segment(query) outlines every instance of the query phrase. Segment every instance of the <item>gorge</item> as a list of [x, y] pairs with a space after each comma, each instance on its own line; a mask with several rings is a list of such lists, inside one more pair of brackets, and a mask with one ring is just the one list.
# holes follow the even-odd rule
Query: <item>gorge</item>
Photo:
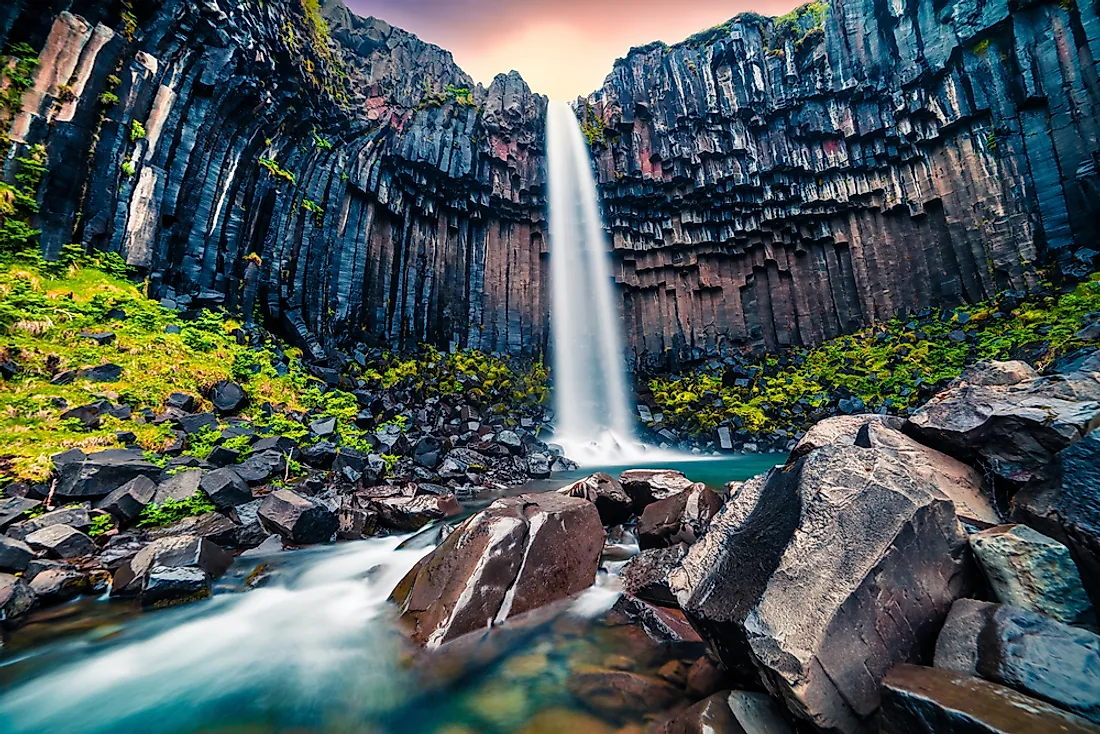
[[514, 71], [477, 84], [444, 48], [332, 0], [9, 0], [0, 14], [0, 734], [424, 732], [428, 734], [966, 734], [1100, 731], [1100, 246], [1100, 7], [1091, 0], [838, 0], [811, 2], [773, 19], [747, 11], [671, 46], [659, 41], [625, 51], [597, 90], [570, 101], [547, 99]]

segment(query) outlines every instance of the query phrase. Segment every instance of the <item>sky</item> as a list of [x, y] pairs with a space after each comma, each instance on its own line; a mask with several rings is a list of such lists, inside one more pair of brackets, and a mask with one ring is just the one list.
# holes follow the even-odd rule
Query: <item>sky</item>
[[599, 88], [617, 58], [625, 55], [629, 48], [658, 40], [672, 44], [748, 10], [767, 15], [781, 15], [801, 3], [794, 0], [344, 0], [357, 15], [378, 17], [452, 52], [458, 65], [479, 82], [488, 85], [497, 73], [518, 70], [534, 91], [562, 101], [586, 95]]

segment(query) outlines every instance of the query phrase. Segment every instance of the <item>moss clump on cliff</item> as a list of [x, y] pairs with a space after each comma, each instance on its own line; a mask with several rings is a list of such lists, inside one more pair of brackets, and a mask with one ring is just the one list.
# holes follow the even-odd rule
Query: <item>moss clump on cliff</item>
[[1100, 275], [1066, 293], [1032, 298], [1012, 307], [996, 300], [950, 311], [930, 308], [914, 319], [898, 318], [852, 335], [836, 338], [817, 347], [767, 358], [748, 369], [736, 384], [714, 371], [703, 370], [673, 378], [654, 378], [647, 383], [667, 424], [690, 434], [711, 437], [720, 424], [755, 432], [768, 432], [800, 425], [802, 419], [828, 406], [838, 393], [860, 401], [866, 411], [882, 408], [896, 414], [918, 405], [936, 388], [959, 376], [967, 365], [983, 359], [1025, 358], [1041, 367], [1086, 343], [1076, 336], [1082, 327], [1096, 320], [1100, 307]]
[[770, 47], [772, 51], [781, 52], [786, 42], [793, 42], [797, 49], [805, 43], [820, 38], [823, 33], [825, 20], [829, 10], [829, 5], [824, 2], [811, 2], [797, 8], [786, 14], [775, 18], [771, 29]]
[[[0, 259], [0, 329], [4, 334], [0, 359], [19, 370], [0, 385], [0, 473], [16, 479], [43, 480], [50, 474], [50, 455], [74, 447], [89, 449], [120, 447], [115, 431], [133, 431], [141, 448], [160, 450], [174, 439], [167, 426], [105, 417], [98, 429], [87, 430], [76, 421], [60, 418], [64, 410], [102, 399], [129, 404], [135, 411], [144, 408], [160, 410], [169, 393], [180, 391], [202, 396], [219, 380], [234, 379], [243, 386], [253, 407], [269, 402], [301, 410], [306, 376], [296, 369], [281, 377], [273, 367], [273, 354], [239, 345], [232, 332], [238, 325], [226, 316], [207, 312], [196, 321], [186, 321], [143, 295], [141, 288], [124, 277], [126, 265], [115, 255], [86, 256], [77, 247], [69, 247], [57, 263], [46, 263], [35, 253]], [[121, 367], [121, 377], [115, 382], [92, 382], [68, 372], [109, 363]], [[115, 340], [103, 345], [81, 333], [114, 332]]]

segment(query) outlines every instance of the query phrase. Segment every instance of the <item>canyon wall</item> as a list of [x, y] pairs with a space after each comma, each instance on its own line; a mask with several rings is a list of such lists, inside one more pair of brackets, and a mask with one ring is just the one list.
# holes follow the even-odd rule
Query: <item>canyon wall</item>
[[1100, 21], [1094, 1], [1010, 3], [1006, 0], [835, 0], [772, 22], [749, 13], [673, 47], [657, 44], [634, 50], [617, 64], [601, 90], [579, 103], [594, 151], [634, 358], [658, 367], [747, 347], [806, 345], [921, 307], [980, 300], [1006, 289], [1026, 289], [1036, 284], [1036, 266], [1053, 264], [1053, 272], [1077, 277], [1091, 271], [1097, 234], [1098, 62], [1100, 58]]
[[225, 305], [249, 317], [259, 312], [322, 360], [325, 347], [350, 340], [409, 349], [422, 342], [537, 355], [547, 344], [547, 318], [543, 183], [545, 98], [533, 94], [516, 74], [498, 76], [487, 89], [474, 84], [447, 53], [383, 22], [354, 16], [336, 0], [175, 0], [137, 4], [74, 0], [47, 11], [30, 2], [8, 6], [0, 18], [0, 34], [40, 49], [40, 63], [12, 126], [13, 156], [35, 144], [45, 145], [49, 170], [39, 192], [41, 243], [48, 258], [70, 242], [118, 253], [149, 276], [153, 295], [177, 306]]
[[[0, 115], [12, 138], [3, 177], [14, 182], [18, 156], [43, 145], [49, 169], [38, 191], [42, 248], [53, 257], [68, 243], [119, 253], [149, 278], [153, 295], [183, 308], [222, 304], [290, 335], [320, 361], [328, 348], [357, 341], [410, 349], [422, 342], [538, 356], [549, 346], [544, 130], [546, 102], [513, 73], [476, 86], [447, 53], [379, 20], [355, 17], [337, 0], [165, 0], [132, 5], [128, 0], [18, 0], [0, 9], [0, 43], [28, 42], [41, 59], [18, 109]], [[577, 106], [596, 161], [627, 327], [628, 358], [644, 368], [665, 368], [737, 350], [807, 345], [920, 307], [980, 300], [1002, 290], [1032, 288], [1041, 266], [1074, 278], [1092, 270], [1096, 237], [1100, 21], [1095, 0], [1019, 3], [1002, 0], [833, 0], [774, 20], [746, 14], [672, 47], [654, 43], [619, 59], [603, 87]]]

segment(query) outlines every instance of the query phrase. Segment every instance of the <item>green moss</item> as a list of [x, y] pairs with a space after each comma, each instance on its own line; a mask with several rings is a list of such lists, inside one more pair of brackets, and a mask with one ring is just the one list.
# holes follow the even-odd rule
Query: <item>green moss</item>
[[302, 199], [301, 208], [313, 214], [318, 225], [322, 224], [325, 211], [325, 208], [319, 204], [309, 199]]
[[824, 2], [810, 2], [799, 7], [782, 16], [776, 17], [771, 28], [770, 47], [773, 51], [782, 50], [786, 42], [791, 41], [797, 48], [807, 42], [811, 42], [822, 37], [825, 20], [829, 10], [829, 5]]
[[105, 106], [112, 106], [119, 103], [120, 99], [117, 95], [109, 91], [104, 91], [99, 97], [99, 102]]
[[216, 511], [216, 507], [205, 493], [199, 489], [192, 497], [179, 501], [170, 499], [159, 505], [151, 504], [143, 508], [137, 519], [136, 526], [140, 528], [167, 526], [188, 517], [201, 515]]
[[89, 537], [95, 537], [102, 535], [111, 530], [114, 526], [114, 521], [110, 515], [98, 515], [92, 518], [91, 526], [88, 532]]
[[[266, 402], [300, 411], [307, 376], [296, 366], [284, 377], [275, 372], [272, 353], [238, 345], [231, 332], [239, 325], [225, 315], [208, 313], [191, 322], [180, 321], [177, 315], [144, 296], [138, 286], [124, 278], [125, 265], [117, 255], [86, 255], [77, 247], [66, 247], [57, 263], [45, 263], [36, 252], [0, 259], [0, 330], [4, 335], [0, 355], [21, 364], [21, 373], [4, 383], [0, 395], [0, 473], [18, 479], [43, 481], [51, 474], [51, 455], [70, 448], [90, 450], [120, 447], [114, 431], [133, 431], [141, 448], [155, 452], [175, 440], [169, 426], [105, 419], [101, 428], [89, 431], [59, 417], [65, 407], [87, 404], [108, 390], [135, 409], [160, 410], [169, 394], [180, 390], [201, 397], [219, 380], [238, 379], [254, 407]], [[106, 385], [77, 379], [65, 385], [55, 385], [49, 380], [60, 371], [98, 365], [110, 361], [123, 368], [120, 380]], [[114, 344], [103, 346], [77, 336], [81, 331], [110, 329], [117, 335]], [[116, 308], [127, 312], [126, 320], [108, 321], [105, 314]], [[170, 323], [182, 327], [179, 334], [164, 333]], [[245, 363], [254, 364], [257, 371], [239, 369]]]
[[[822, 407], [831, 395], [844, 390], [863, 400], [869, 411], [885, 406], [892, 413], [913, 407], [923, 400], [922, 390], [958, 377], [967, 366], [982, 359], [1016, 359], [1023, 351], [1038, 352], [1039, 367], [1085, 344], [1074, 337], [1094, 312], [1100, 311], [1100, 275], [1067, 293], [1029, 300], [1000, 319], [992, 316], [999, 311], [995, 302], [980, 303], [954, 312], [934, 311], [925, 324], [899, 319], [833, 340], [812, 349], [794, 351], [791, 362], [798, 365], [782, 368], [774, 355], [758, 363], [758, 375], [745, 387], [724, 387], [720, 375], [703, 370], [671, 378], [653, 378], [647, 383], [667, 423], [690, 434], [711, 436], [716, 427], [728, 422], [751, 431], [766, 432], [788, 428], [799, 423], [794, 407], [802, 400], [813, 409]], [[956, 342], [948, 335], [957, 330], [971, 333], [968, 341]], [[958, 314], [970, 317], [960, 326]]]
[[278, 163], [273, 159], [265, 157], [261, 157], [258, 163], [270, 173], [278, 178], [286, 181], [292, 185], [296, 184], [296, 178], [293, 173], [280, 167]]

